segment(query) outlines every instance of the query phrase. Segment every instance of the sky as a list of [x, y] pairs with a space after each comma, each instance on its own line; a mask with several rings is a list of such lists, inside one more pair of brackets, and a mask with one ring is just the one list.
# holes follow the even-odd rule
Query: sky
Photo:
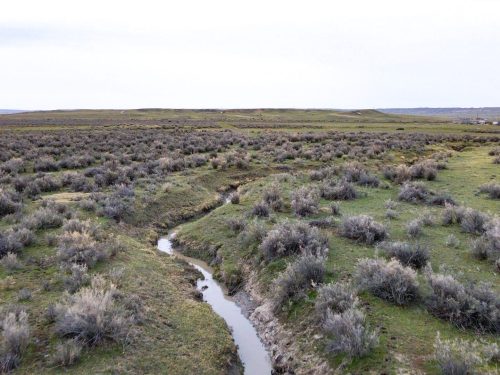
[[258, 0], [248, 1], [230, 0], [137, 1], [93, 0], [4, 0], [0, 12], [0, 108], [33, 110], [39, 109], [110, 108], [352, 108], [500, 106], [500, 0], [397, 0], [304, 1]]

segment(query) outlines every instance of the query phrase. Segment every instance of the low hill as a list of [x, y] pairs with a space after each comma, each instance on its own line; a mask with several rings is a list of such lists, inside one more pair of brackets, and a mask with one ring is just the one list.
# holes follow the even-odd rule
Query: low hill
[[500, 120], [500, 107], [480, 107], [476, 108], [391, 108], [379, 109], [379, 111], [387, 114], [400, 115], [425, 116], [430, 116], [443, 117], [452, 119], [481, 118], [492, 120]]

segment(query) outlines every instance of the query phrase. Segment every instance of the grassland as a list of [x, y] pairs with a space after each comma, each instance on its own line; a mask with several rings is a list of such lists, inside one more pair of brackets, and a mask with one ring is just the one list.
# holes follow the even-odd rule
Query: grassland
[[[250, 226], [255, 222], [268, 230], [284, 220], [305, 222], [331, 220], [332, 225], [319, 230], [328, 238], [329, 252], [324, 264], [327, 272], [324, 282], [351, 281], [359, 258], [381, 256], [379, 248], [341, 237], [339, 227], [342, 218], [364, 214], [387, 226], [391, 240], [407, 241], [406, 223], [427, 213], [436, 223], [423, 227], [419, 241], [429, 246], [431, 265], [435, 272], [449, 271], [461, 282], [488, 282], [497, 295], [500, 291], [499, 275], [491, 261], [477, 259], [470, 254], [471, 240], [479, 236], [463, 232], [459, 225], [440, 225], [445, 207], [398, 202], [399, 184], [384, 179], [384, 167], [402, 164], [410, 166], [439, 153], [446, 153], [446, 169], [439, 170], [435, 180], [423, 182], [430, 190], [449, 193], [457, 203], [493, 217], [500, 212], [500, 201], [478, 193], [479, 185], [498, 181], [499, 167], [487, 153], [499, 144], [498, 127], [470, 127], [427, 118], [382, 115], [375, 111], [339, 112], [335, 111], [259, 110], [222, 111], [138, 110], [134, 111], [57, 111], [0, 116], [3, 167], [13, 158], [22, 159], [22, 167], [15, 171], [2, 169], [1, 186], [19, 206], [16, 212], [0, 218], [0, 231], [5, 232], [39, 209], [44, 199], [53, 199], [68, 207], [72, 217], [91, 220], [107, 236], [119, 241], [123, 249], [88, 269], [91, 276], [98, 274], [116, 283], [123, 295], [135, 295], [142, 301], [143, 321], [134, 326], [130, 340], [83, 348], [81, 358], [68, 369], [51, 363], [56, 345], [63, 341], [47, 318], [47, 307], [62, 300], [64, 292], [61, 264], [57, 256], [58, 243], [49, 239], [61, 235], [63, 228], [34, 230], [35, 240], [17, 253], [23, 267], [12, 271], [0, 266], [0, 292], [3, 310], [20, 307], [28, 312], [32, 338], [15, 372], [133, 373], [220, 374], [240, 371], [229, 329], [207, 304], [199, 301], [193, 286], [197, 274], [186, 265], [160, 253], [154, 249], [154, 239], [179, 223], [178, 239], [187, 254], [213, 263], [217, 276], [234, 292], [251, 288], [265, 301], [273, 298], [275, 280], [296, 257], [284, 257], [268, 262], [263, 260], [258, 241], [246, 241], [228, 226], [228, 219], [240, 219]], [[368, 355], [354, 359], [324, 350], [329, 339], [312, 320], [317, 290], [313, 288], [275, 315], [280, 325], [294, 334], [295, 345], [306, 355], [318, 357], [339, 373], [441, 373], [433, 355], [433, 344], [438, 330], [445, 339], [478, 339], [500, 343], [496, 334], [458, 328], [428, 312], [423, 299], [429, 291], [422, 269], [418, 273], [422, 299], [408, 306], [398, 306], [362, 291], [358, 294], [369, 325], [378, 331], [379, 343]], [[330, 200], [320, 199], [318, 213], [302, 218], [292, 213], [290, 195], [301, 186], [318, 187], [323, 182], [310, 180], [310, 172], [326, 167], [341, 168], [355, 160], [381, 181], [379, 187], [358, 187], [358, 199], [340, 202], [341, 217], [331, 217]], [[250, 216], [251, 210], [270, 186], [278, 184], [284, 206], [263, 219]], [[32, 195], [30, 189], [15, 190], [16, 180], [25, 178], [29, 187], [45, 176], [61, 182], [69, 172], [69, 182]], [[219, 193], [238, 187], [239, 203], [219, 206]], [[37, 161], [46, 156], [59, 166], [54, 170], [37, 170]], [[396, 202], [397, 219], [387, 219], [384, 203], [390, 199]], [[127, 206], [119, 216], [107, 214], [110, 204], [124, 201]], [[69, 163], [68, 157], [91, 155], [89, 163]], [[454, 235], [460, 242], [455, 248], [445, 245], [448, 235]], [[23, 289], [31, 290], [31, 299], [19, 301], [19, 292]], [[495, 373], [498, 364], [488, 363], [482, 369]], [[93, 201], [93, 210], [83, 209], [82, 201]], [[88, 189], [70, 182], [82, 177]], [[133, 191], [132, 196], [119, 195], [124, 186]], [[298, 373], [306, 373], [307, 364], [294, 369]]]

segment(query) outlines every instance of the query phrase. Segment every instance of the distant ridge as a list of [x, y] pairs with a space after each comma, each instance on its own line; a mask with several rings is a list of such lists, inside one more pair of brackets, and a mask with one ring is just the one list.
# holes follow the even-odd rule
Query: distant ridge
[[27, 111], [21, 110], [5, 109], [0, 109], [0, 114], [9, 114], [25, 112]]
[[500, 119], [500, 107], [473, 107], [467, 108], [455, 107], [445, 108], [447, 107], [439, 108], [431, 108], [424, 107], [420, 108], [382, 108], [377, 110], [388, 114], [407, 115], [430, 116], [445, 117], [453, 119], [475, 118], [477, 117], [492, 120], [496, 120]]

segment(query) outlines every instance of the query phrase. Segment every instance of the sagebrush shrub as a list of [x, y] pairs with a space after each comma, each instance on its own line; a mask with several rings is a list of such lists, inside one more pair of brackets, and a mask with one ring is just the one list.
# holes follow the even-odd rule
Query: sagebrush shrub
[[79, 360], [81, 353], [82, 349], [82, 345], [78, 342], [74, 340], [68, 340], [63, 343], [57, 345], [55, 352], [52, 357], [52, 362], [55, 366], [59, 366], [68, 367], [74, 364]]
[[239, 204], [240, 202], [240, 197], [239, 193], [235, 192], [230, 195], [230, 202], [233, 204]]
[[276, 225], [267, 233], [261, 244], [260, 248], [266, 260], [270, 260], [281, 257], [298, 254], [307, 255], [312, 255], [320, 257], [325, 256], [328, 251], [328, 239], [319, 232], [318, 228], [312, 228], [304, 223], [293, 223], [286, 221]]
[[358, 309], [354, 308], [350, 308], [340, 313], [334, 313], [329, 310], [322, 328], [333, 337], [328, 341], [326, 349], [329, 352], [335, 354], [343, 353], [351, 357], [361, 357], [369, 353], [378, 343], [378, 337], [376, 333], [370, 330], [365, 321], [365, 315]]
[[353, 184], [346, 181], [342, 181], [338, 184], [333, 186], [326, 184], [321, 189], [321, 196], [326, 199], [331, 200], [352, 200], [357, 198], [359, 194], [357, 192]]
[[452, 205], [456, 205], [455, 201], [451, 195], [447, 193], [442, 193], [431, 196], [428, 200], [428, 204], [433, 205], [441, 206]]
[[262, 217], [269, 217], [270, 211], [269, 206], [264, 202], [257, 202], [252, 208], [251, 213], [253, 216]]
[[479, 191], [482, 193], [487, 193], [490, 199], [500, 199], [500, 184], [492, 182], [491, 183], [485, 184], [481, 186], [480, 185]]
[[272, 299], [273, 310], [276, 312], [280, 311], [287, 302], [296, 300], [302, 297], [305, 291], [310, 288], [313, 284], [317, 284], [323, 281], [325, 270], [322, 259], [311, 255], [300, 256], [296, 261], [288, 265], [287, 269], [274, 281], [274, 285]]
[[434, 344], [434, 356], [441, 370], [444, 375], [464, 375], [475, 374], [478, 366], [482, 365], [491, 360], [493, 351], [498, 351], [498, 348], [492, 348], [492, 345], [486, 345], [476, 341], [469, 341], [461, 339], [451, 340], [442, 340], [438, 331]]
[[340, 234], [345, 237], [369, 244], [384, 240], [388, 235], [387, 229], [381, 224], [375, 221], [372, 217], [365, 215], [361, 215], [357, 216], [352, 216], [343, 220], [340, 230]]
[[51, 207], [42, 207], [36, 211], [31, 215], [24, 218], [22, 224], [26, 227], [33, 230], [42, 229], [57, 228], [63, 225], [64, 215]]
[[264, 202], [275, 211], [278, 211], [282, 209], [284, 204], [283, 201], [279, 187], [279, 186], [273, 183], [273, 184], [265, 189], [263, 195], [263, 202]]
[[469, 285], [465, 286], [459, 282], [451, 275], [435, 274], [429, 271], [427, 274], [427, 279], [431, 292], [426, 299], [426, 304], [428, 309], [431, 313], [439, 318], [449, 321], [456, 326], [460, 328], [468, 328], [483, 332], [487, 332], [496, 333], [500, 332], [500, 299], [496, 293], [486, 284]]
[[470, 208], [466, 208], [461, 214], [460, 223], [462, 230], [467, 233], [480, 234], [484, 232], [486, 223], [489, 221], [489, 217], [481, 212]]
[[254, 221], [249, 224], [245, 225], [245, 229], [238, 234], [238, 241], [242, 246], [247, 248], [254, 245], [259, 245], [264, 239], [267, 233], [267, 229], [264, 224], [258, 221]]
[[45, 156], [38, 159], [36, 160], [34, 164], [34, 171], [37, 172], [45, 172], [56, 171], [60, 169], [60, 168], [57, 162], [51, 157], [45, 157]]
[[312, 188], [308, 187], [302, 187], [292, 193], [291, 198], [291, 206], [295, 214], [302, 217], [317, 213], [319, 206], [319, 195], [318, 191]]
[[60, 262], [68, 264], [74, 263], [79, 264], [84, 264], [89, 267], [91, 267], [100, 260], [104, 259], [106, 257], [106, 253], [103, 249], [88, 232], [63, 232], [58, 238], [58, 242], [57, 255]]
[[83, 286], [87, 286], [90, 282], [90, 276], [87, 271], [89, 270], [85, 264], [71, 264], [68, 270], [67, 269], [68, 274], [63, 278], [63, 284], [65, 289], [70, 293], [74, 293], [79, 290]]
[[75, 295], [66, 295], [64, 301], [56, 305], [55, 310], [55, 328], [58, 336], [72, 338], [85, 345], [92, 346], [100, 344], [106, 341], [125, 342], [131, 329], [131, 318], [129, 313], [117, 302], [115, 297], [118, 292], [115, 286], [107, 283], [100, 277], [94, 277], [91, 282], [91, 286], [80, 289]]
[[500, 258], [500, 219], [496, 218], [491, 220], [484, 225], [484, 234], [479, 238], [472, 241], [471, 251], [474, 256], [480, 259], [490, 259], [491, 261], [495, 261]]
[[11, 272], [15, 270], [17, 270], [21, 268], [21, 264], [18, 259], [16, 254], [11, 252], [8, 252], [4, 257], [0, 259], [0, 263], [7, 271]]
[[416, 273], [412, 268], [403, 266], [398, 260], [394, 259], [388, 262], [381, 259], [368, 259], [366, 258], [359, 261], [355, 273], [355, 278], [357, 286], [362, 290], [367, 290], [376, 296], [399, 305], [409, 304], [417, 299], [419, 295]]
[[9, 194], [0, 190], [0, 218], [7, 215], [12, 214], [18, 211], [21, 207], [19, 203], [15, 202]]
[[415, 219], [413, 220], [412, 220], [406, 224], [406, 230], [407, 234], [410, 238], [414, 238], [419, 237], [422, 233], [422, 223], [420, 219]]
[[344, 283], [331, 283], [322, 286], [318, 291], [318, 294], [315, 301], [315, 311], [318, 321], [322, 324], [325, 320], [329, 310], [335, 313], [342, 313], [348, 309], [357, 306], [358, 300], [354, 290], [350, 284]]
[[230, 230], [236, 233], [238, 233], [245, 229], [246, 225], [246, 222], [242, 219], [235, 218], [231, 218], [225, 221]]
[[398, 242], [384, 242], [380, 244], [380, 249], [381, 247], [388, 258], [396, 258], [399, 262], [405, 266], [411, 267], [415, 269], [419, 269], [425, 267], [429, 259], [429, 251], [427, 246], [418, 242], [416, 243]]
[[429, 191], [426, 186], [421, 183], [413, 182], [415, 183], [405, 183], [400, 189], [398, 196], [399, 200], [411, 203], [425, 203], [429, 195]]
[[333, 202], [330, 207], [331, 213], [332, 215], [337, 216], [341, 216], [341, 211], [340, 204], [337, 202]]
[[19, 313], [13, 312], [8, 312], [1, 322], [2, 331], [0, 349], [0, 372], [8, 372], [17, 367], [18, 367], [22, 355], [25, 351], [29, 343], [30, 337], [30, 330], [27, 313], [23, 309]]
[[391, 220], [397, 219], [399, 217], [399, 213], [396, 210], [392, 209], [387, 209], [385, 214], [386, 218], [390, 219]]
[[460, 245], [460, 241], [455, 235], [451, 234], [449, 235], [448, 235], [445, 241], [445, 243], [447, 247], [458, 248]]

